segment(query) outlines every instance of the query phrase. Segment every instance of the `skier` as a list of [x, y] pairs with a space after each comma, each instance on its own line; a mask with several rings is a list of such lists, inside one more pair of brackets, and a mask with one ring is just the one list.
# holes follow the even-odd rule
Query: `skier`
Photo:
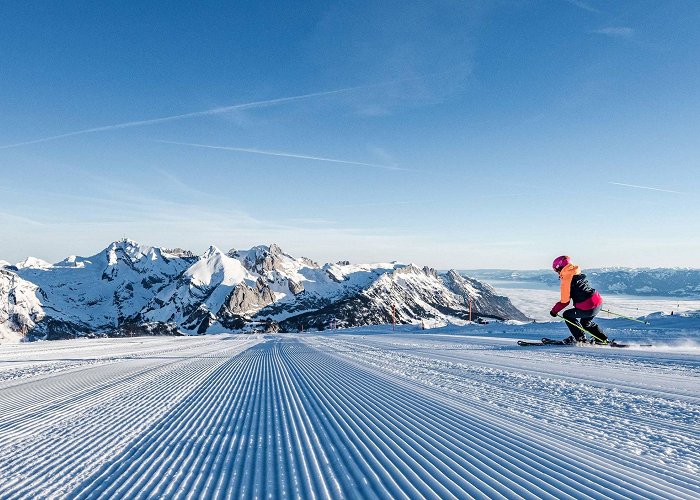
[[556, 317], [560, 311], [566, 308], [572, 299], [574, 308], [566, 310], [563, 314], [572, 335], [563, 341], [566, 343], [571, 343], [585, 341], [584, 330], [590, 333], [596, 343], [607, 343], [607, 337], [598, 325], [592, 320], [602, 309], [603, 300], [599, 292], [592, 288], [585, 275], [581, 273], [580, 268], [572, 263], [570, 257], [564, 255], [556, 258], [553, 262], [552, 267], [559, 274], [561, 295], [559, 302], [555, 304], [550, 312], [551, 316]]

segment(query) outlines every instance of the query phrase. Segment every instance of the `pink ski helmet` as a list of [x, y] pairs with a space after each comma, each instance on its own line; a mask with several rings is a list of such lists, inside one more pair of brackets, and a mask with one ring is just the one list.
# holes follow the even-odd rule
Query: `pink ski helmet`
[[553, 261], [552, 266], [553, 269], [558, 272], [571, 263], [571, 260], [569, 256], [563, 255], [558, 257]]

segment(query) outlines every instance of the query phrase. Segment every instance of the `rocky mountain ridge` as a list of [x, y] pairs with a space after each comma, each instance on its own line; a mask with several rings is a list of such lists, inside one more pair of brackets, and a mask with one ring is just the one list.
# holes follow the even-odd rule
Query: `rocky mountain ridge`
[[442, 275], [433, 269], [395, 262], [357, 265], [346, 261], [321, 265], [307, 258], [294, 258], [275, 244], [225, 252], [213, 246], [200, 256], [181, 249], [168, 250], [139, 244], [127, 239], [111, 243], [104, 251], [90, 257], [72, 256], [54, 265], [31, 257], [14, 266], [3, 263], [0, 267], [0, 339], [56, 339], [90, 335], [167, 334], [195, 334], [250, 331], [254, 329], [270, 331], [294, 331], [390, 323], [420, 323], [427, 319], [434, 325], [468, 321], [471, 302], [472, 319], [482, 318], [528, 320], [506, 297], [499, 297], [491, 287], [453, 272]]

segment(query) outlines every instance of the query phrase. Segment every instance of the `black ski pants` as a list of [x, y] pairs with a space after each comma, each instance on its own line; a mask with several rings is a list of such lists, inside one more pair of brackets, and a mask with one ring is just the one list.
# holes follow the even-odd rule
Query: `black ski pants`
[[583, 340], [584, 336], [583, 332], [578, 326], [582, 327], [594, 337], [600, 340], [606, 340], [607, 336], [595, 322], [593, 322], [593, 318], [600, 312], [602, 306], [599, 306], [591, 310], [584, 310], [576, 308], [568, 309], [563, 313], [563, 317], [572, 323], [566, 323], [572, 335], [578, 340]]

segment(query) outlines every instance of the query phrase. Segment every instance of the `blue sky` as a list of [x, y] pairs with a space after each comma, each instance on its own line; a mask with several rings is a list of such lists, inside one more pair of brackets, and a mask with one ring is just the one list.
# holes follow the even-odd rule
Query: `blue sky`
[[584, 266], [700, 266], [700, 174], [700, 156], [700, 2], [533, 0], [333, 2], [59, 2], [47, 1], [3, 2], [0, 14], [0, 259], [15, 262], [30, 254], [53, 262], [72, 254], [90, 255], [123, 235], [147, 244], [203, 251], [212, 243], [225, 250], [275, 242], [288, 252], [322, 261], [410, 261], [439, 268], [544, 268], [556, 254], [568, 253]]

